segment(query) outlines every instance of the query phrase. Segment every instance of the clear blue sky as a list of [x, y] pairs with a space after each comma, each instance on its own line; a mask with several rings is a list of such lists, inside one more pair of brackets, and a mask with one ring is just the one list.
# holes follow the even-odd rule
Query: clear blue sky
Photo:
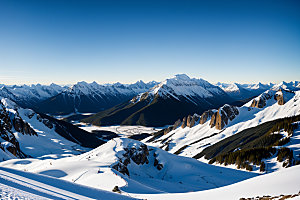
[[123, 1], [59, 0], [0, 0], [0, 83], [12, 84], [31, 83], [72, 83], [83, 80], [88, 82], [95, 81], [102, 83], [119, 81], [127, 83], [134, 82], [141, 79], [145, 81], [155, 80], [159, 81], [178, 73], [185, 73], [192, 77], [200, 77], [211, 82], [271, 82], [300, 80], [300, 1], [282, 0], [262, 0], [258, 1], [236, 0], [209, 1], [193, 0], [149, 0]]

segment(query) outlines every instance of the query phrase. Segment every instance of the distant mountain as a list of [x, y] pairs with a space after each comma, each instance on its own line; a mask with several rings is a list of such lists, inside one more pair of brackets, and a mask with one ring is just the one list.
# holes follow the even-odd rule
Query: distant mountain
[[133, 84], [124, 84], [118, 83], [112, 84], [100, 85], [94, 81], [93, 83], [79, 82], [68, 89], [40, 103], [36, 106], [36, 110], [43, 113], [55, 114], [59, 114], [82, 113], [94, 113], [103, 110], [107, 109], [123, 102], [127, 101], [139, 93], [146, 91], [153, 86], [158, 83], [154, 81], [147, 83], [140, 81]]
[[0, 96], [3, 97], [7, 98], [15, 102], [19, 105], [26, 108], [34, 108], [36, 104], [46, 99], [56, 95], [68, 88], [68, 87], [56, 85], [57, 84], [45, 85], [38, 84], [34, 85], [23, 85], [19, 86], [15, 85], [9, 86], [11, 85], [0, 85]]
[[[89, 148], [94, 148], [106, 142], [106, 140], [101, 138], [101, 133], [91, 134], [69, 123], [52, 118], [43, 114], [39, 114], [30, 109], [25, 109], [8, 99], [0, 97], [0, 159], [6, 160], [12, 158], [37, 157], [47, 157], [47, 155], [52, 154], [59, 156], [69, 156], [89, 150]], [[108, 135], [106, 131], [104, 135]]]
[[182, 74], [166, 80], [158, 84], [145, 93], [142, 93], [136, 96], [129, 101], [118, 105], [114, 107], [96, 114], [82, 121], [98, 125], [107, 125], [118, 124], [135, 125], [135, 124], [147, 126], [163, 126], [172, 123], [179, 118], [196, 112], [201, 113], [207, 109], [216, 108], [224, 104], [233, 101], [221, 88], [217, 87], [202, 79], [189, 78], [187, 75]]
[[300, 90], [300, 83], [299, 81], [295, 81], [289, 82], [282, 81], [281, 83], [275, 85], [270, 89], [274, 90], [285, 89], [289, 90], [296, 91]]
[[252, 98], [259, 95], [270, 88], [275, 85], [271, 83], [269, 84], [264, 84], [260, 83], [256, 84], [242, 84], [234, 83], [230, 84], [226, 83], [221, 83], [219, 82], [216, 84], [215, 85], [220, 87], [221, 88], [232, 98], [239, 101], [239, 100], [243, 100], [247, 99]]

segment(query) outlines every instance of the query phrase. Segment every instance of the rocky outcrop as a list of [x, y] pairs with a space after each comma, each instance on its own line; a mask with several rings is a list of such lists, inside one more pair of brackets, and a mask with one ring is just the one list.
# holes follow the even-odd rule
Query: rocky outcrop
[[262, 108], [266, 106], [266, 101], [272, 98], [272, 95], [267, 92], [260, 95], [260, 96], [252, 100], [252, 102], [250, 106], [251, 107]]
[[180, 119], [178, 119], [174, 124], [172, 127], [172, 131], [173, 130], [177, 129], [180, 125], [182, 123]]
[[278, 105], [284, 105], [287, 101], [291, 99], [291, 97], [295, 94], [294, 92], [289, 90], [279, 89], [274, 96], [274, 99], [277, 101]]
[[42, 118], [38, 113], [37, 115], [37, 119], [50, 129], [52, 129], [54, 127], [53, 123], [51, 123], [48, 119]]
[[214, 113], [212, 110], [207, 110], [209, 111], [205, 111], [201, 116], [200, 119], [199, 124], [203, 124], [208, 120], [211, 118]]
[[192, 128], [197, 123], [199, 119], [199, 115], [195, 114], [193, 116], [189, 115], [187, 118], [187, 127]]
[[[26, 157], [26, 155], [21, 151], [18, 140], [16, 138], [14, 135], [12, 130], [13, 128], [14, 127], [10, 116], [4, 105], [0, 101], [0, 136], [3, 141], [4, 139], [4, 142], [1, 142], [0, 147], [3, 151], [7, 151], [17, 157], [22, 158]], [[22, 130], [24, 131], [31, 131], [27, 128], [25, 129]], [[13, 118], [13, 122], [14, 120], [16, 118]]]
[[181, 128], [185, 128], [187, 125], [187, 118], [185, 116], [182, 121]]
[[213, 114], [211, 118], [210, 125], [211, 128], [215, 127], [216, 129], [221, 130], [227, 125], [229, 120], [232, 121], [239, 113], [237, 107], [225, 104], [223, 107], [219, 108], [217, 112]]
[[[124, 148], [124, 152], [125, 151], [122, 155], [122, 156], [112, 167], [112, 168], [125, 175], [131, 176], [130, 175], [130, 173], [128, 169], [128, 165], [132, 162], [133, 162], [138, 165], [150, 164], [149, 163], [150, 157], [149, 159], [150, 152], [149, 154], [150, 151], [147, 146], [148, 145], [142, 144], [141, 144], [137, 147]], [[163, 167], [163, 165], [159, 163], [158, 159], [157, 161], [157, 156], [155, 153], [151, 155], [154, 156], [154, 160], [153, 163], [151, 163], [157, 170], [161, 170]]]
[[37, 133], [32, 129], [28, 123], [23, 121], [21, 117], [17, 114], [13, 119], [13, 125], [16, 131], [22, 133], [24, 136], [24, 134], [29, 135], [33, 135], [37, 136]]
[[275, 99], [278, 103], [278, 105], [284, 105], [285, 103], [283, 96], [284, 95], [275, 95], [274, 99], [275, 97]]
[[266, 106], [268, 100], [272, 99], [276, 100], [279, 105], [283, 105], [293, 97], [295, 93], [293, 91], [287, 90], [280, 88], [278, 91], [270, 90], [267, 91], [256, 98], [252, 100], [250, 107], [262, 108]]

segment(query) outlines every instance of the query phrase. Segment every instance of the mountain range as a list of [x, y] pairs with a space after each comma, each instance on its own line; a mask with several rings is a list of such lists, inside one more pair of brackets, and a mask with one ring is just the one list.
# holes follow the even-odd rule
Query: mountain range
[[136, 96], [129, 101], [98, 113], [90, 117], [83, 120], [83, 122], [90, 123], [97, 125], [113, 125], [117, 124], [130, 125], [154, 126], [158, 127], [173, 123], [176, 119], [196, 112], [201, 113], [206, 110], [212, 108], [216, 108], [225, 103], [229, 103], [233, 101], [221, 88], [217, 87], [202, 79], [191, 78], [183, 74], [181, 74], [166, 80], [158, 84], [149, 90]]
[[62, 86], [55, 84], [47, 85], [35, 84], [37, 85], [32, 84], [34, 85], [0, 85], [0, 97], [4, 97], [9, 99], [15, 102], [19, 105], [26, 108], [33, 108], [39, 103], [42, 101], [52, 97], [60, 93], [66, 89], [67, 89], [67, 86]]
[[146, 91], [153, 86], [158, 83], [154, 81], [145, 84], [142, 80], [137, 82], [129, 85], [120, 83], [101, 85], [95, 82], [89, 84], [85, 82], [79, 82], [67, 89], [60, 93], [37, 104], [35, 109], [40, 112], [52, 114], [61, 115], [73, 113], [93, 113], [101, 111], [109, 108], [126, 101], [138, 94]]
[[[1, 91], [4, 96], [0, 98], [0, 180], [1, 191], [10, 195], [17, 191], [21, 199], [23, 189], [37, 199], [36, 194], [46, 198], [79, 199], [97, 198], [94, 193], [105, 199], [123, 198], [128, 199], [140, 198], [155, 199], [205, 199], [262, 198], [266, 197], [276, 199], [298, 197], [299, 181], [300, 147], [300, 99], [299, 82], [272, 84], [228, 84], [220, 83], [214, 85], [202, 79], [191, 78], [181, 73], [158, 83], [153, 82], [147, 83], [139, 82], [130, 85], [116, 84], [101, 85], [94, 83], [79, 82], [71, 87], [64, 87], [53, 85], [45, 87], [40, 85], [28, 86], [1, 86]], [[105, 110], [82, 120], [85, 124], [77, 121], [72, 123], [49, 116], [46, 112], [41, 112], [41, 105], [47, 105], [48, 99], [59, 98], [64, 94], [71, 97], [66, 99], [73, 107], [66, 113], [68, 104], [54, 99], [52, 114], [61, 114], [86, 112], [95, 105]], [[105, 96], [111, 103], [106, 110], [104, 101], [95, 101]], [[112, 100], [126, 94], [128, 99], [119, 103]], [[147, 134], [136, 124], [150, 126]], [[236, 100], [241, 102], [247, 97], [247, 102], [240, 106], [235, 105]], [[262, 182], [267, 190], [260, 190]], [[254, 187], [257, 191], [250, 190], [246, 187]], [[94, 125], [116, 125], [103, 127]], [[124, 195], [110, 194], [110, 191]], [[153, 128], [160, 126], [165, 128]]]

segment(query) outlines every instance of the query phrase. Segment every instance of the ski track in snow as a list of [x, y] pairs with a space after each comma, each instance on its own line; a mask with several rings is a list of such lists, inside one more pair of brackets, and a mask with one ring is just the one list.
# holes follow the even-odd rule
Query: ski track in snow
[[29, 173], [0, 167], [0, 194], [1, 199], [41, 199], [58, 199], [73, 200], [77, 199], [84, 200], [100, 199], [104, 200], [115, 199], [132, 199], [132, 198], [114, 193], [87, 187], [69, 182], [63, 181], [58, 179], [54, 179], [49, 177]]

